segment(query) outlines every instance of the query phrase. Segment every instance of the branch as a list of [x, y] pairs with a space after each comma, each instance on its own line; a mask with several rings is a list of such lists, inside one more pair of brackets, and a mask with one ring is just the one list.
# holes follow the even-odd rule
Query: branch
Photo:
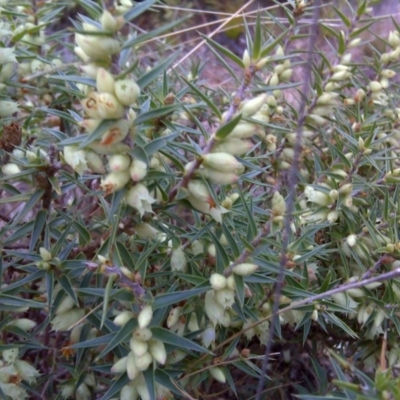
[[282, 237], [282, 247], [279, 271], [275, 288], [275, 300], [273, 305], [271, 326], [262, 365], [262, 369], [259, 380], [255, 400], [260, 400], [262, 395], [265, 378], [273, 342], [274, 332], [279, 320], [279, 303], [285, 275], [285, 267], [287, 260], [287, 253], [289, 245], [289, 238], [291, 234], [291, 223], [298, 180], [298, 173], [302, 148], [302, 131], [308, 112], [306, 105], [311, 83], [313, 50], [317, 37], [319, 10], [319, 4], [316, 0], [313, 16], [313, 24], [311, 28], [311, 34], [309, 42], [308, 57], [307, 63], [308, 67], [305, 72], [304, 83], [302, 92], [303, 96], [299, 108], [299, 117], [296, 132], [296, 138], [293, 161], [289, 173], [289, 191], [286, 203], [286, 213], [284, 221], [284, 229]]

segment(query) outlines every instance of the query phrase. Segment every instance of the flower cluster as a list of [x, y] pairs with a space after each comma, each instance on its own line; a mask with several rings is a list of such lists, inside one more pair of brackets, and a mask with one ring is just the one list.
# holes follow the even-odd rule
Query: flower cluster
[[29, 397], [26, 391], [19, 383], [23, 380], [29, 383], [34, 383], [39, 376], [39, 372], [27, 362], [19, 359], [18, 356], [18, 348], [10, 348], [2, 351], [2, 360], [0, 360], [0, 388], [3, 394], [8, 397], [14, 399], [25, 399]]
[[[143, 399], [148, 398], [148, 391], [144, 380], [143, 373], [153, 364], [157, 363], [164, 365], [167, 359], [167, 353], [163, 342], [159, 340], [152, 338], [152, 332], [149, 328], [153, 314], [152, 306], [146, 305], [140, 312], [137, 318], [138, 324], [138, 328], [133, 331], [129, 344], [130, 350], [128, 355], [118, 360], [111, 369], [111, 372], [120, 374], [126, 372], [131, 382], [122, 389], [121, 394], [121, 399], [135, 399], [140, 395]], [[114, 319], [114, 323], [118, 326], [124, 326], [134, 315], [129, 311], [123, 311]], [[157, 391], [169, 394], [168, 390], [158, 384]]]

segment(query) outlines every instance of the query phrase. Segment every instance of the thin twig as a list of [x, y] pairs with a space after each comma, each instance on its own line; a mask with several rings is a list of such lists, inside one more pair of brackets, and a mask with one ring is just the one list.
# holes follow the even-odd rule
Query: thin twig
[[287, 254], [291, 232], [291, 224], [297, 185], [298, 181], [298, 172], [299, 168], [302, 144], [302, 131], [305, 120], [307, 116], [307, 109], [306, 104], [310, 87], [312, 75], [312, 66], [313, 50], [317, 37], [319, 9], [319, 1], [316, 1], [313, 16], [313, 25], [311, 28], [311, 34], [309, 42], [307, 69], [306, 68], [303, 89], [303, 96], [299, 108], [299, 118], [296, 131], [296, 138], [293, 161], [289, 174], [289, 191], [286, 203], [286, 213], [284, 221], [284, 231], [282, 237], [282, 247], [279, 271], [275, 288], [275, 294], [270, 331], [265, 351], [265, 354], [262, 366], [262, 370], [257, 389], [256, 400], [260, 400], [262, 395], [265, 378], [265, 374], [267, 370], [275, 331], [279, 318], [278, 314], [279, 308], [279, 302], [285, 275], [285, 267], [287, 260]]

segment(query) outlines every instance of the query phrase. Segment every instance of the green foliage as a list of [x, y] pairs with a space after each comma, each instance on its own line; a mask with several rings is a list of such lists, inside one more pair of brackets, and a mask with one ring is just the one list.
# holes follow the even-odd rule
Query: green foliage
[[[184, 52], [174, 51], [160, 40], [150, 59], [146, 54], [147, 44], [184, 21], [185, 17], [140, 34], [133, 23], [142, 13], [158, 11], [156, 0], [135, 4], [122, 0], [106, 11], [100, 1], [29, 1], [0, 2], [0, 158], [1, 162], [0, 191], [0, 396], [9, 399], [37, 398], [174, 399], [223, 397], [254, 398], [261, 379], [263, 398], [340, 399], [399, 399], [399, 320], [400, 278], [399, 203], [400, 107], [397, 77], [400, 65], [400, 29], [397, 25], [381, 40], [383, 54], [369, 42], [374, 23], [368, 1], [359, 1], [352, 14], [336, 6], [331, 8], [338, 18], [335, 24], [321, 18], [320, 29], [330, 34], [325, 43], [315, 39], [313, 6], [306, 1], [293, 1], [283, 6], [284, 22], [265, 10], [245, 17], [246, 48], [241, 58], [212, 37], [201, 36], [227, 78], [231, 77], [235, 87], [217, 87], [202, 79], [207, 63], [182, 64]], [[72, 11], [67, 27], [61, 17]], [[264, 345], [273, 343], [269, 353], [264, 354]], [[278, 31], [267, 29], [271, 20]], [[264, 356], [270, 368], [261, 367]], [[305, 51], [310, 40], [313, 52]]]

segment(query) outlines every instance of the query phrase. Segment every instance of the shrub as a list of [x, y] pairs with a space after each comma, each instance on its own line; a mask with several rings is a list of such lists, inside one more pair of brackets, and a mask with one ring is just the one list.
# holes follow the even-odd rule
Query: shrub
[[[75, 2], [85, 11], [72, 17], [67, 28], [58, 21], [71, 6], [59, 1], [1, 2], [0, 98], [2, 170], [0, 207], [1, 275], [0, 306], [0, 394], [5, 398], [147, 399], [214, 398], [315, 398], [400, 399], [398, 373], [400, 320], [397, 313], [400, 294], [399, 196], [400, 112], [397, 75], [400, 56], [400, 27], [395, 24], [387, 36], [373, 39], [366, 34], [375, 22], [368, 1], [360, 1], [350, 15], [331, 5], [337, 21], [318, 20], [319, 2], [294, 1], [280, 6], [287, 17], [284, 21], [262, 10], [245, 18], [246, 48], [241, 58], [209, 37], [203, 39], [220, 62], [219, 68], [234, 80], [236, 88], [211, 88], [200, 77], [207, 64], [194, 61], [190, 67], [182, 62], [184, 55], [160, 45], [151, 68], [143, 52], [147, 42], [176, 27], [176, 21], [137, 36], [132, 21], [146, 10], [158, 8], [155, 0], [135, 4], [122, 0], [105, 10], [97, 1], [85, 0]], [[273, 33], [265, 21], [275, 22]]]

